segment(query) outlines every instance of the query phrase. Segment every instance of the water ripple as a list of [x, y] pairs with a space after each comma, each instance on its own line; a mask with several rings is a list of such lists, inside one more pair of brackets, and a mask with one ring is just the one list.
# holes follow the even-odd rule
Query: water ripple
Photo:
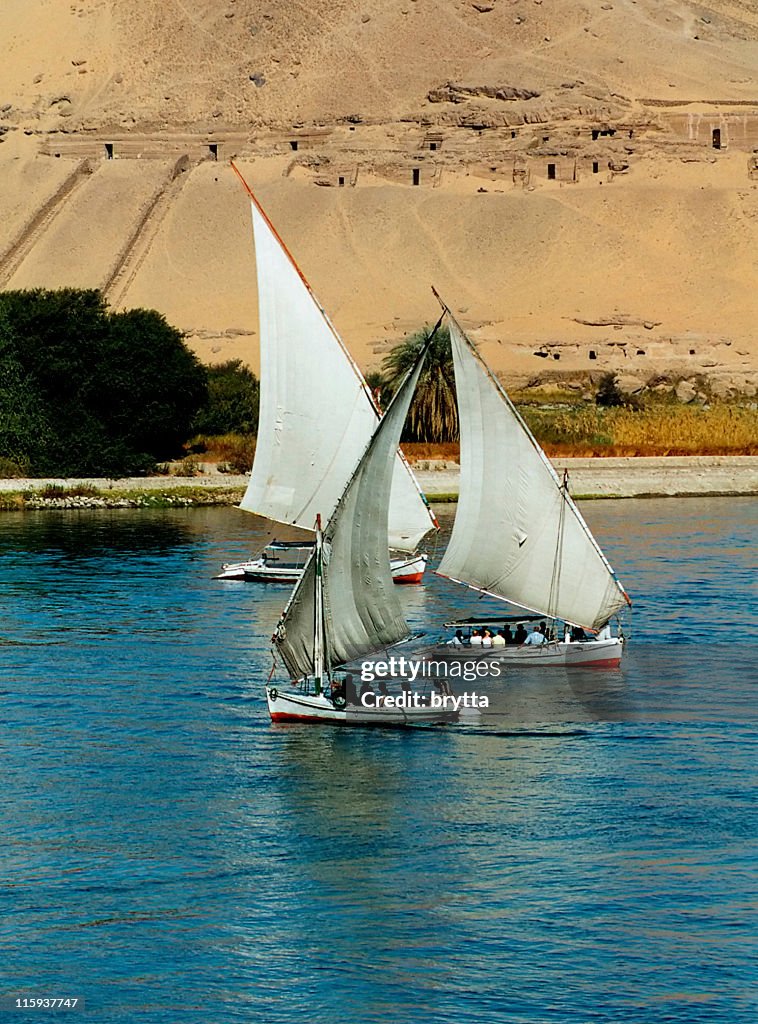
[[[584, 511], [635, 600], [634, 633], [622, 672], [517, 673], [488, 690], [489, 710], [456, 726], [380, 732], [269, 724], [261, 691], [271, 665], [268, 640], [285, 596], [281, 588], [229, 587], [211, 579], [221, 561], [243, 555], [266, 537], [254, 519], [233, 509], [0, 516], [1, 711], [3, 875], [0, 885], [0, 941], [5, 993], [80, 994], [93, 1020], [126, 1024], [222, 1021], [339, 1024], [661, 1024], [752, 1024], [756, 1014], [755, 929], [756, 645], [744, 620], [755, 595], [753, 554], [758, 501], [737, 499], [591, 503]], [[436, 577], [401, 593], [409, 619], [433, 640], [439, 620], [491, 605]]]

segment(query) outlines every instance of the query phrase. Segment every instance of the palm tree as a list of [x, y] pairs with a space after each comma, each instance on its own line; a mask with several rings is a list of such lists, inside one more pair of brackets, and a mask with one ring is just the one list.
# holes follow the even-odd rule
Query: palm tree
[[[403, 441], [434, 442], [452, 442], [459, 440], [458, 412], [452, 355], [448, 328], [444, 326], [437, 330], [427, 355], [403, 434]], [[384, 359], [382, 365], [384, 387], [392, 395], [414, 362], [419, 350], [431, 334], [431, 328], [425, 327], [394, 346]]]

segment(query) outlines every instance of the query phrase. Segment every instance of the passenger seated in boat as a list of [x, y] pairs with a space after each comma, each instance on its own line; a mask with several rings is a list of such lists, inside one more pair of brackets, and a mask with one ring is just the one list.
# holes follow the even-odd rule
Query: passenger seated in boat
[[547, 643], [547, 639], [545, 635], [538, 626], [535, 626], [531, 632], [526, 637], [526, 638], [521, 646], [530, 645], [541, 645]]
[[390, 695], [385, 682], [382, 680], [377, 683], [378, 696], [376, 702], [376, 707], [382, 706], [385, 702], [385, 698]]
[[512, 645], [516, 643], [515, 638], [509, 625], [506, 625], [501, 632], [504, 638], [506, 645]]
[[583, 629], [579, 626], [574, 626], [571, 631], [571, 640], [574, 642], [579, 642], [586, 641], [588, 638], [585, 633]]
[[610, 623], [606, 623], [600, 630], [597, 635], [597, 640], [604, 640], [611, 639], [612, 637], [611, 627]]
[[447, 641], [447, 645], [460, 646], [464, 646], [465, 640], [462, 632], [459, 628], [456, 632], [453, 638]]
[[483, 647], [491, 647], [493, 643], [493, 638], [490, 630], [485, 628], [482, 638], [481, 642]]
[[482, 635], [480, 629], [473, 629], [470, 639], [470, 645], [482, 645], [483, 641]]
[[500, 647], [505, 646], [506, 642], [506, 638], [502, 629], [497, 631], [495, 635], [492, 639], [492, 645]]
[[513, 641], [516, 644], [523, 645], [527, 637], [527, 633], [523, 623], [518, 623], [514, 634]]
[[347, 702], [352, 705], [358, 705], [358, 696], [354, 682], [351, 674], [347, 674], [344, 679], [344, 695]]

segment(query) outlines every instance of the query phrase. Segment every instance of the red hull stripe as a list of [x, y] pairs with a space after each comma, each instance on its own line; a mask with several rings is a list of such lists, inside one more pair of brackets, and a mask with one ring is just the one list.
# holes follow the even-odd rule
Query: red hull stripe
[[270, 712], [272, 721], [277, 722], [300, 722], [333, 723], [341, 724], [343, 720], [317, 716], [303, 715], [284, 712], [274, 712]]
[[622, 659], [620, 658], [612, 658], [594, 661], [568, 663], [567, 668], [575, 667], [592, 668], [596, 667], [601, 668], [606, 668], [619, 667]]

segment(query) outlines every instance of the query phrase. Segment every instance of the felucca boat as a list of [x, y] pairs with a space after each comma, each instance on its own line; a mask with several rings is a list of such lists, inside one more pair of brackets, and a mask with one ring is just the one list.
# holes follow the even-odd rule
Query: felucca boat
[[[272, 540], [263, 550], [259, 556], [239, 563], [225, 563], [215, 579], [229, 579], [253, 582], [293, 584], [300, 578], [307, 560], [314, 545], [314, 541], [286, 541]], [[417, 553], [403, 557], [395, 557], [390, 559], [392, 577], [395, 584], [416, 584], [421, 582], [429, 557], [424, 553]]]
[[[240, 507], [269, 519], [312, 532], [317, 513], [326, 521], [333, 511], [381, 416], [364, 378], [294, 260], [236, 166], [231, 164], [250, 198], [257, 274], [260, 336], [260, 407], [258, 436], [252, 473]], [[425, 535], [439, 526], [405, 458], [396, 445], [386, 547], [399, 555], [392, 560], [395, 582], [420, 582], [428, 558], [417, 551]], [[223, 567], [221, 578], [245, 578], [249, 570], [256, 579], [266, 579], [266, 559], [259, 558]]]
[[360, 669], [350, 670], [351, 663], [406, 640], [410, 633], [391, 577], [387, 553], [387, 531], [397, 447], [428, 345], [428, 341], [390, 404], [353, 471], [323, 531], [317, 516], [315, 547], [283, 613], [273, 637], [275, 652], [282, 660], [292, 681], [284, 686], [266, 685], [267, 706], [273, 721], [336, 723], [346, 725], [401, 725], [447, 721], [457, 718], [456, 713], [431, 705], [443, 695], [427, 682], [427, 690], [403, 688], [403, 679], [377, 686], [378, 694], [366, 685], [360, 688]]
[[[483, 655], [519, 665], [616, 667], [621, 663], [623, 636], [612, 635], [611, 620], [632, 603], [568, 492], [567, 476], [561, 479], [507, 394], [451, 312], [436, 292], [449, 328], [453, 354], [460, 427], [460, 490], [453, 531], [437, 574], [525, 609], [523, 620], [546, 619], [547, 643], [475, 649]], [[576, 642], [571, 639], [571, 626], [590, 630], [594, 637]], [[472, 625], [471, 619], [450, 626]]]

